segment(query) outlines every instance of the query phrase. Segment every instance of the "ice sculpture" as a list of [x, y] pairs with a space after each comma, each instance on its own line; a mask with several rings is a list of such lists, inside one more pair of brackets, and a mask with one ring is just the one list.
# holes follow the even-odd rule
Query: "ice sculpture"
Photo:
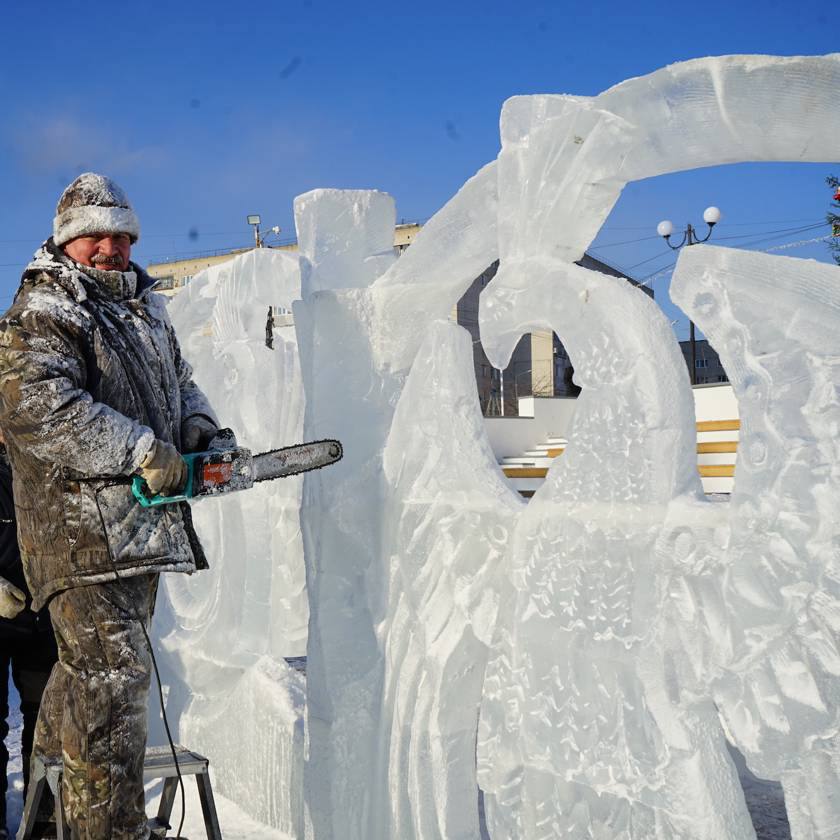
[[[241, 803], [252, 816], [294, 835], [302, 832], [303, 713], [305, 696], [303, 676], [286, 665], [284, 658], [304, 653], [308, 617], [299, 515], [302, 477], [258, 485], [245, 493], [201, 501], [193, 506], [194, 518], [208, 553], [210, 569], [196, 576], [165, 575], [155, 623], [164, 653], [160, 658], [168, 681], [168, 714], [181, 740], [213, 758], [214, 780], [220, 792]], [[289, 310], [301, 293], [297, 255], [261, 248], [199, 273], [170, 303], [170, 313], [197, 382], [215, 405], [221, 421], [235, 430], [240, 444], [257, 452], [301, 441], [304, 404], [296, 342], [292, 325], [276, 329], [273, 351], [264, 344], [268, 306]]]
[[[496, 595], [502, 600], [486, 681], [479, 758], [493, 837], [741, 838], [753, 835], [702, 672], [725, 660], [708, 636], [686, 649], [705, 658], [686, 664], [670, 630], [680, 618], [670, 598], [696, 564], [683, 532], [724, 515], [701, 499], [694, 469], [693, 415], [687, 376], [663, 320], [641, 294], [572, 264], [591, 242], [627, 181], [681, 169], [742, 160], [831, 160], [840, 128], [838, 55], [821, 58], [729, 57], [688, 62], [618, 86], [595, 98], [556, 96], [516, 97], [504, 105], [500, 159], [480, 172], [430, 223], [406, 255], [382, 271], [386, 196], [320, 191], [301, 198], [296, 207], [308, 284], [296, 309], [307, 394], [306, 435], [342, 437], [348, 456], [331, 474], [310, 476], [305, 483], [304, 513], [310, 604], [307, 796], [314, 838], [476, 837], [478, 829], [470, 788], [473, 757], [465, 723], [482, 702], [476, 680], [458, 662], [481, 668]], [[530, 508], [518, 517], [498, 485], [498, 468], [477, 439], [448, 480], [457, 435], [471, 437], [470, 401], [450, 399], [430, 411], [422, 380], [440, 377], [442, 347], [463, 365], [467, 357], [447, 328], [431, 324], [449, 311], [469, 282], [498, 256], [501, 270], [481, 299], [482, 334], [492, 359], [502, 367], [520, 334], [538, 326], [560, 331], [591, 395], [582, 398], [571, 446]], [[504, 559], [475, 510], [516, 521]], [[485, 581], [488, 607], [478, 609], [470, 586], [459, 601], [447, 597], [461, 579]], [[452, 373], [441, 379], [446, 389], [467, 387], [468, 377]], [[464, 510], [449, 506], [453, 486], [464, 500]], [[441, 627], [449, 634], [445, 646], [431, 644]], [[451, 802], [461, 797], [460, 813], [453, 819]]]
[[[687, 168], [747, 160], [832, 160], [840, 130], [840, 58], [731, 57], [688, 61], [617, 86], [596, 97], [532, 96], [509, 99], [501, 115], [502, 150], [426, 226], [410, 249], [398, 259], [391, 248], [395, 210], [391, 197], [374, 191], [317, 190], [296, 199], [301, 264], [279, 252], [259, 251], [206, 274], [173, 303], [173, 317], [198, 378], [245, 444], [261, 449], [299, 438], [340, 437], [345, 461], [304, 481], [301, 512], [310, 612], [307, 681], [306, 835], [314, 840], [477, 840], [480, 831], [477, 781], [484, 787], [489, 832], [495, 840], [551, 838], [740, 840], [753, 837], [717, 711], [757, 772], [783, 779], [796, 840], [836, 837], [838, 652], [836, 496], [837, 363], [831, 328], [837, 322], [836, 269], [698, 248], [682, 255], [675, 286], [687, 310], [716, 344], [739, 392], [744, 427], [732, 505], [705, 501], [695, 472], [693, 406], [682, 358], [657, 307], [625, 283], [576, 266], [628, 181]], [[303, 639], [302, 577], [296, 540], [299, 483], [285, 482], [194, 508], [214, 559], [211, 574], [168, 582], [162, 618], [171, 714], [180, 712], [179, 737], [212, 755], [220, 789], [248, 802], [252, 814], [299, 837], [304, 820], [298, 793], [303, 685], [282, 661]], [[569, 448], [529, 507], [508, 489], [482, 433], [467, 333], [445, 320], [464, 290], [496, 258], [501, 268], [481, 298], [481, 333], [490, 357], [502, 368], [521, 334], [542, 326], [560, 332], [584, 387]], [[265, 310], [298, 299], [294, 311], [306, 397], [304, 426], [293, 342], [263, 347]], [[767, 318], [768, 289], [785, 300], [785, 317]], [[233, 718], [250, 721], [244, 732], [222, 725]]]
[[[485, 792], [491, 836], [508, 838], [609, 837], [634, 838], [751, 838], [754, 834], [712, 703], [669, 693], [669, 662], [661, 636], [662, 584], [672, 562], [654, 551], [671, 499], [700, 496], [692, 402], [686, 368], [663, 313], [650, 299], [620, 280], [559, 263], [543, 279], [556, 290], [553, 305], [543, 306], [544, 316], [563, 337], [582, 389], [569, 448], [516, 524], [508, 555], [509, 586], [486, 676], [479, 741], [479, 780]], [[517, 301], [523, 312], [530, 301], [530, 288]], [[545, 292], [538, 282], [533, 294]]]
[[[756, 773], [782, 781], [794, 838], [835, 838], [840, 824], [840, 740], [840, 568], [838, 564], [840, 488], [838, 437], [840, 422], [840, 359], [837, 334], [840, 321], [840, 268], [815, 262], [706, 247], [682, 255], [672, 285], [674, 299], [698, 324], [719, 351], [739, 401], [741, 432], [737, 473], [727, 522], [718, 524], [718, 535], [695, 520], [686, 521], [683, 536], [689, 558], [706, 555], [714, 563], [695, 569], [685, 590], [685, 605], [697, 618], [693, 631], [711, 640], [716, 651], [714, 696], [735, 741]], [[712, 575], [715, 563], [724, 573]]]
[[[485, 689], [479, 747], [480, 781], [485, 790], [491, 834], [501, 837], [744, 838], [753, 836], [710, 699], [696, 672], [687, 674], [671, 641], [674, 616], [668, 596], [680, 583], [679, 553], [688, 537], [675, 538], [665, 552], [662, 539], [715, 516], [697, 497], [692, 402], [683, 363], [656, 309], [645, 315], [619, 282], [571, 265], [601, 225], [626, 180], [701, 165], [747, 159], [830, 159], [837, 122], [833, 101], [840, 70], [838, 58], [785, 60], [751, 57], [691, 61], [621, 85], [591, 100], [556, 96], [514, 98], [505, 105], [502, 117], [502, 151], [499, 157], [500, 269], [481, 301], [482, 336], [489, 356], [503, 366], [520, 335], [535, 326], [550, 327], [562, 335], [584, 388], [569, 449], [516, 527], [509, 557], [509, 608], [501, 614]], [[770, 139], [754, 103], [770, 101], [782, 124]]]
[[494, 458], [486, 437], [474, 382], [470, 335], [455, 324], [438, 321], [429, 327], [401, 395], [384, 452], [383, 467], [389, 489], [381, 554], [385, 562], [379, 624], [375, 632], [385, 655], [380, 726], [388, 735], [378, 759], [382, 765], [376, 781], [390, 792], [391, 810], [387, 836], [405, 838], [441, 837], [470, 839], [477, 836], [475, 766], [476, 702], [481, 693], [485, 663], [498, 608], [503, 556], [521, 501], [498, 471], [479, 486], [474, 480]]

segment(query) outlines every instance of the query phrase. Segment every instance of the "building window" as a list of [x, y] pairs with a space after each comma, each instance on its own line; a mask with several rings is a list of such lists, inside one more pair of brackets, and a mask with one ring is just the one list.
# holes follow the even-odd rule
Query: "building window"
[[697, 358], [695, 361], [695, 367], [699, 369], [700, 368], [708, 368], [708, 359], [704, 358]]
[[719, 382], [728, 382], [728, 376], [724, 374], [720, 375], [718, 375], [717, 380]]

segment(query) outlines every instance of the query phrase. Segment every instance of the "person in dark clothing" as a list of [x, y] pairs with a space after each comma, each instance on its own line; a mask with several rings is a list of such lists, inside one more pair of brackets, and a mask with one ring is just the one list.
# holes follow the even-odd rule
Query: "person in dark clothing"
[[147, 729], [147, 703], [153, 663], [147, 632], [160, 572], [193, 573], [208, 566], [186, 502], [149, 507], [139, 505], [130, 488], [132, 476], [141, 476], [152, 494], [170, 495], [184, 487], [188, 469], [181, 454], [210, 448], [220, 428], [211, 407], [194, 380], [167, 314], [165, 298], [154, 292], [154, 280], [129, 258], [140, 233], [139, 222], [123, 190], [106, 176], [84, 172], [64, 190], [56, 208], [52, 232], [23, 273], [13, 304], [0, 320], [0, 425], [6, 437], [16, 496], [18, 542], [34, 610], [48, 605], [60, 657], [42, 696], [32, 756], [62, 758], [62, 806], [73, 840], [149, 840], [143, 779]]
[[36, 613], [30, 611], [31, 600], [24, 577], [16, 533], [14, 501], [12, 491], [12, 475], [0, 436], [0, 840], [7, 839], [6, 812], [7, 773], [9, 754], [5, 741], [9, 731], [8, 719], [9, 711], [8, 683], [9, 669], [20, 697], [23, 726], [21, 749], [25, 799], [29, 778], [29, 765], [40, 701], [52, 669], [58, 657], [56, 644], [47, 607]]

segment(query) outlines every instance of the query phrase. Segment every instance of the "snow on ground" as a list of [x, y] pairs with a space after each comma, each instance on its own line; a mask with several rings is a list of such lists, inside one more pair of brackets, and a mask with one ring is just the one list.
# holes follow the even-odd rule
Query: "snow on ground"
[[21, 736], [23, 723], [21, 714], [19, 710], [20, 697], [9, 678], [9, 724], [10, 730], [6, 740], [6, 744], [10, 755], [7, 771], [8, 779], [7, 802], [7, 824], [13, 836], [16, 831], [22, 814], [22, 793], [23, 787], [21, 753]]
[[[270, 828], [255, 821], [244, 813], [237, 805], [214, 791], [214, 796], [223, 840], [297, 840], [284, 833]], [[196, 785], [192, 777], [184, 777], [186, 804], [186, 815], [182, 832], [183, 837], [195, 840], [206, 836], [202, 813]], [[152, 815], [156, 813], [162, 785], [160, 781], [149, 784], [146, 789], [147, 813]], [[181, 801], [178, 793], [171, 818], [172, 826], [171, 835], [174, 836], [181, 818]]]

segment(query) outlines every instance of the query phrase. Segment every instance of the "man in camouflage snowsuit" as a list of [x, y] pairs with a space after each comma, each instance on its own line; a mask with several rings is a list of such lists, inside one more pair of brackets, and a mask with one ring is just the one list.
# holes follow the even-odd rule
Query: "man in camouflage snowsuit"
[[35, 611], [47, 603], [59, 647], [59, 662], [53, 671], [42, 702], [34, 753], [64, 756], [62, 798], [74, 840], [147, 838], [142, 780], [151, 656], [143, 630], [153, 608], [158, 572], [191, 572], [207, 566], [186, 503], [144, 508], [135, 501], [126, 480], [139, 472], [154, 492], [175, 493], [186, 477], [179, 453], [207, 447], [219, 425], [206, 399], [193, 382], [160, 297], [151, 291], [152, 279], [129, 259], [130, 248], [139, 236], [139, 223], [123, 191], [107, 178], [87, 172], [67, 187], [58, 204], [52, 233], [25, 271], [13, 304], [0, 323], [0, 420], [13, 470], [20, 549]]

